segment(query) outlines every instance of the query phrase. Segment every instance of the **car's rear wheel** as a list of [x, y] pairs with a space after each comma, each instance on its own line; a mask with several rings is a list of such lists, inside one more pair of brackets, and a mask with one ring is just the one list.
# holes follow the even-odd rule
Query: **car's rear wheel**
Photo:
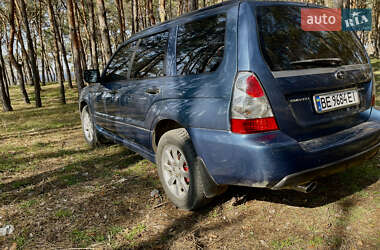
[[85, 140], [91, 147], [95, 147], [99, 145], [104, 144], [106, 143], [106, 139], [101, 135], [97, 132], [90, 112], [87, 105], [85, 105], [82, 110], [81, 115], [82, 128]]
[[190, 137], [186, 130], [182, 128], [166, 132], [161, 138], [158, 145], [157, 156], [158, 173], [164, 189], [169, 199], [179, 208], [187, 210], [193, 210], [206, 204], [210, 199], [206, 198], [204, 190], [203, 181], [204, 181], [201, 172], [202, 162], [197, 159]]

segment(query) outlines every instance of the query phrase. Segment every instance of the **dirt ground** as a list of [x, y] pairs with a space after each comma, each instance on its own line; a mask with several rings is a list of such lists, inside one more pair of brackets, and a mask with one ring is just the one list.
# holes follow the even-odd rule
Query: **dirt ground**
[[[68, 89], [68, 104], [63, 106], [51, 97], [58, 94], [58, 84], [44, 87], [43, 95], [45, 107], [37, 110], [22, 103], [21, 97], [13, 102], [15, 112], [0, 115], [0, 228], [11, 224], [15, 229], [10, 235], [0, 236], [0, 249], [55, 249], [65, 248], [110, 249], [204, 249], [380, 249], [380, 153], [371, 160], [345, 172], [320, 180], [318, 188], [313, 193], [305, 194], [292, 191], [273, 191], [255, 188], [233, 187], [206, 207], [197, 212], [185, 212], [174, 207], [167, 199], [159, 183], [155, 165], [127, 149], [117, 145], [91, 149], [86, 144], [82, 135], [76, 101], [76, 91]], [[17, 96], [18, 88], [10, 91]], [[158, 194], [152, 196], [154, 190], [159, 190]]]
[[[280, 249], [284, 248], [295, 249], [313, 248], [318, 249], [375, 249], [380, 247], [380, 155], [370, 162], [341, 174], [330, 177], [320, 181], [318, 190], [310, 194], [304, 194], [292, 191], [271, 191], [262, 189], [233, 187], [207, 207], [197, 212], [184, 212], [174, 207], [163, 194], [159, 183], [154, 164], [150, 163], [139, 156], [119, 146], [90, 150], [83, 141], [80, 129], [71, 130], [61, 129], [55, 132], [7, 139], [1, 142], [9, 146], [21, 145], [29, 148], [38, 144], [43, 148], [42, 152], [35, 154], [16, 151], [5, 154], [3, 151], [1, 157], [30, 160], [33, 170], [26, 169], [19, 173], [1, 174], [1, 194], [0, 221], [2, 225], [11, 224], [16, 228], [12, 235], [0, 238], [0, 246], [10, 246], [15, 242], [19, 248], [27, 249], [85, 247], [100, 249], [117, 248], [157, 248], [190, 249], [209, 248], [220, 249]], [[160, 191], [159, 195], [151, 197], [151, 192], [156, 189]], [[43, 153], [45, 148], [58, 148], [50, 152]]]

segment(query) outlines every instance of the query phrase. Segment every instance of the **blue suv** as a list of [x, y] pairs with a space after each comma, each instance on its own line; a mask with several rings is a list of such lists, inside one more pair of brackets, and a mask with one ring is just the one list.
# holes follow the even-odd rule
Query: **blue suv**
[[380, 141], [379, 113], [374, 109], [374, 79], [368, 56], [354, 32], [342, 31], [305, 31], [301, 29], [300, 9], [312, 6], [302, 3], [242, 1], [231, 1], [197, 11], [147, 29], [135, 35], [119, 47], [101, 75], [98, 70], [85, 70], [85, 80], [91, 85], [83, 89], [80, 96], [80, 110], [85, 139], [92, 147], [111, 140], [122, 144], [157, 164], [159, 178], [168, 197], [177, 207], [189, 210], [198, 208], [215, 196], [223, 193], [228, 185], [238, 185], [276, 189], [292, 189], [308, 192], [315, 188], [315, 179], [335, 173], [376, 155]]

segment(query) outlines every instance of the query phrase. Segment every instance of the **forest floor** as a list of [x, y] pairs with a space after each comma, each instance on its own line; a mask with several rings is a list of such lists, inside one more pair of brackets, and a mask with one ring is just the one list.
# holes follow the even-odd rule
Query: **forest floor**
[[[14, 112], [0, 113], [0, 228], [6, 225], [14, 225], [14, 233], [0, 237], [0, 248], [39, 249], [84, 247], [93, 249], [130, 248], [199, 249], [203, 248], [224, 249], [380, 249], [380, 152], [371, 160], [345, 172], [320, 180], [318, 189], [308, 195], [292, 191], [273, 191], [255, 188], [233, 187], [206, 207], [196, 212], [186, 212], [178, 209], [169, 202], [164, 194], [158, 179], [155, 165], [119, 145], [90, 149], [83, 140], [77, 102], [77, 90], [67, 89], [68, 105], [59, 104], [59, 85], [43, 86], [42, 97], [44, 108], [36, 109], [31, 105], [24, 104], [17, 88], [11, 88]], [[374, 60], [377, 81], [380, 82], [380, 60]], [[158, 189], [160, 194], [151, 198], [151, 191]], [[33, 88], [28, 88], [31, 98]]]

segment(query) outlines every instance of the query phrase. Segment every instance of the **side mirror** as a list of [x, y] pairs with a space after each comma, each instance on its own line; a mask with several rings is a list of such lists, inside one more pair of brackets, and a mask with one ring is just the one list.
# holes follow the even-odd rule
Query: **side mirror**
[[85, 70], [84, 73], [84, 80], [88, 83], [95, 83], [99, 82], [100, 78], [100, 73], [98, 69], [94, 69], [96, 70]]

